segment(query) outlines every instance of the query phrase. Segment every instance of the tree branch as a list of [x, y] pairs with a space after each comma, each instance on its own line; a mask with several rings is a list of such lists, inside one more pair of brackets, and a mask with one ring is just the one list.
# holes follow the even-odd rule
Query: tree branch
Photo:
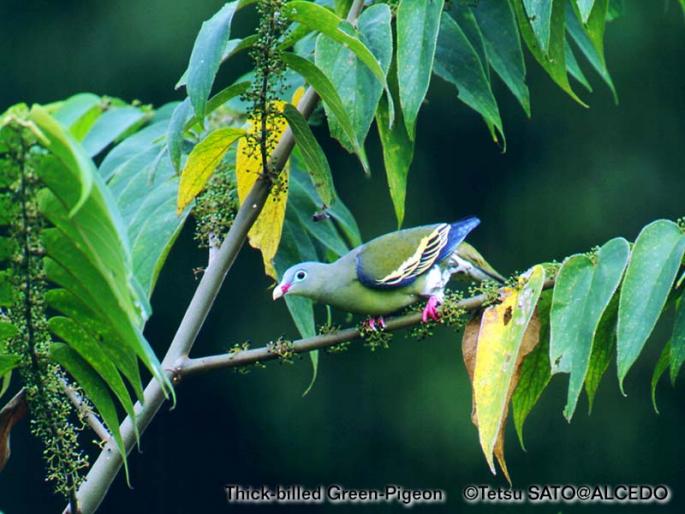
[[106, 443], [110, 439], [110, 435], [107, 429], [83, 398], [74, 388], [65, 381], [62, 382], [62, 383], [65, 394], [79, 414], [86, 422], [99, 438], [102, 442]]
[[[232, 227], [212, 260], [208, 265], [162, 362], [164, 370], [172, 370], [187, 358], [228, 272], [245, 242], [248, 232], [264, 206], [272, 185], [268, 177], [261, 176], [257, 180], [237, 213]], [[82, 514], [91, 514], [99, 507], [123, 463], [122, 458], [111, 439], [105, 446], [93, 464], [78, 492], [77, 497], [79, 509]], [[144, 403], [135, 405], [139, 433], [144, 432], [166, 399], [158, 381], [151, 380], [144, 391]], [[283, 169], [293, 149], [295, 142], [292, 131], [288, 127], [271, 155], [270, 168], [278, 173]], [[311, 115], [320, 97], [310, 85], [297, 106], [306, 120]], [[135, 432], [131, 419], [126, 417], [119, 428], [128, 454], [135, 444]], [[347, 17], [348, 21], [353, 22], [363, 7], [363, 0], [354, 0]], [[68, 506], [64, 512], [70, 513]]]
[[[205, 373], [212, 370], [245, 366], [279, 358], [279, 354], [273, 351], [271, 346], [267, 345], [262, 347], [235, 352], [196, 358], [186, 358], [179, 362], [174, 371], [174, 379], [176, 383], [187, 377]], [[295, 340], [289, 348], [294, 353], [304, 353], [333, 346], [360, 338], [361, 334], [359, 328], [347, 328], [333, 333]], [[386, 320], [386, 326], [384, 330], [389, 332], [407, 328], [421, 323], [421, 313], [415, 312]], [[481, 294], [460, 301], [454, 306], [469, 311], [481, 308], [487, 299], [486, 295]], [[548, 289], [554, 285], [554, 279], [550, 278], [545, 281], [543, 288]]]

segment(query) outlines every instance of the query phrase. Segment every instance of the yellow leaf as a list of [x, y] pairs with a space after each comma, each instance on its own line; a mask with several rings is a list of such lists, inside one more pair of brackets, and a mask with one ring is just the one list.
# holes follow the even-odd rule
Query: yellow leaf
[[493, 456], [497, 459], [508, 481], [509, 476], [504, 459], [503, 436], [510, 398], [516, 386], [520, 364], [524, 356], [534, 348], [539, 339], [539, 324], [534, 314], [545, 276], [543, 266], [536, 266], [519, 279], [519, 288], [502, 288], [500, 303], [489, 307], [483, 312], [476, 337], [476, 321], [465, 331], [462, 346], [465, 362], [473, 385], [473, 421], [478, 427], [480, 443], [491, 471], [495, 473]]
[[[275, 279], [276, 273], [272, 261], [277, 252], [281, 237], [287, 203], [289, 170], [288, 165], [286, 165], [277, 184], [273, 187], [260, 214], [248, 233], [249, 242], [252, 247], [261, 250], [266, 274]], [[239, 140], [236, 158], [236, 176], [238, 197], [242, 205], [263, 169], [260, 150], [255, 145], [256, 137], [248, 137]], [[279, 116], [266, 126], [271, 135], [270, 140], [275, 144], [279, 141], [288, 126], [285, 118]], [[247, 129], [248, 136], [257, 136], [260, 120], [256, 119]], [[305, 90], [300, 86], [293, 95], [292, 102], [296, 106]], [[273, 105], [281, 111], [285, 103], [281, 101], [276, 101]], [[270, 153], [274, 148], [269, 148]]]
[[189, 155], [181, 175], [177, 199], [177, 214], [181, 213], [195, 198], [203, 189], [211, 176], [223, 159], [226, 153], [232, 144], [247, 133], [242, 129], [224, 127], [216, 129], [195, 146]]

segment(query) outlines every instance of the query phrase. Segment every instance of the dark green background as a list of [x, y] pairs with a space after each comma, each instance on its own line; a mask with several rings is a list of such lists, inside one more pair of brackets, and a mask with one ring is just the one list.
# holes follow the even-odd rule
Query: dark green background
[[[351, 487], [381, 487], [387, 483], [447, 490], [448, 507], [417, 507], [416, 511], [485, 512], [678, 512], [685, 507], [682, 388], [660, 387], [661, 416], [654, 414], [649, 401], [649, 380], [657, 355], [670, 330], [670, 320], [665, 318], [627, 379], [627, 398], [620, 396], [613, 368], [601, 386], [593, 415], [588, 418], [584, 399], [570, 425], [561, 417], [567, 378], [556, 377], [526, 426], [528, 452], [521, 451], [511, 428], [507, 436], [508, 465], [517, 488], [532, 483], [666, 483], [675, 494], [670, 506], [622, 507], [548, 505], [541, 507], [474, 507], [463, 503], [459, 492], [469, 483], [504, 485], [502, 478], [490, 476], [470, 421], [470, 391], [459, 349], [461, 335], [444, 329], [422, 343], [397, 336], [390, 350], [371, 352], [356, 343], [346, 354], [322, 355], [319, 380], [309, 396], [301, 398], [311, 372], [306, 357], [292, 366], [273, 364], [245, 375], [225, 371], [189, 380], [180, 390], [177, 410], [161, 412], [142, 440], [142, 455], [131, 455], [132, 491], [119, 476], [100, 512], [106, 513], [299, 512], [302, 508], [225, 506], [222, 484], [339, 484]], [[616, 107], [604, 85], [592, 74], [596, 93], [582, 95], [592, 105], [589, 111], [574, 104], [529, 60], [533, 118], [529, 121], [503, 86], [496, 84], [508, 141], [506, 154], [491, 142], [480, 118], [458, 102], [454, 88], [436, 80], [419, 120], [417, 153], [408, 184], [407, 226], [454, 219], [476, 213], [484, 222], [469, 239], [505, 274], [589, 248], [619, 234], [632, 240], [643, 225], [658, 217], [676, 218], [683, 214], [685, 123], [685, 21], [673, 2], [627, 0], [627, 15], [608, 28], [607, 56], [621, 99]], [[157, 0], [104, 2], [3, 0], [0, 6], [0, 111], [16, 102], [50, 102], [83, 90], [158, 104], [183, 97], [172, 87], [182, 71], [201, 21], [217, 9], [220, 1]], [[247, 338], [260, 345], [280, 335], [296, 335], [283, 303], [272, 304], [258, 253], [246, 248], [232, 269], [193, 354], [219, 352]], [[395, 228], [376, 137], [367, 142], [375, 175], [365, 180], [354, 159], [323, 138], [341, 195], [356, 215], [365, 239]], [[0, 477], [0, 509], [7, 514], [60, 512], [62, 504], [42, 481], [39, 444], [29, 436], [25, 421], [14, 430], [11, 461]], [[167, 346], [196, 285], [191, 268], [204, 265], [206, 255], [194, 249], [189, 226], [172, 252], [153, 299], [155, 314], [146, 332], [159, 353]], [[247, 64], [243, 58], [220, 77], [225, 83]], [[346, 512], [351, 508], [324, 506], [304, 510]], [[400, 506], [361, 508], [366, 511], [402, 511]], [[236, 21], [244, 31], [249, 20], [243, 16]]]

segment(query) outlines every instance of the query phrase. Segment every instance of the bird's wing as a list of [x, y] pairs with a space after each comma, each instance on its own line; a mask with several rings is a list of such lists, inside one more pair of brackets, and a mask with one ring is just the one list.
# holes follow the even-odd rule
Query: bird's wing
[[450, 224], [439, 224], [394, 232], [380, 237], [364, 245], [357, 255], [356, 264], [357, 275], [360, 281], [368, 287], [382, 289], [386, 289], [405, 286], [413, 282], [419, 276], [435, 264], [449, 240]]
[[409, 285], [434, 265], [449, 256], [464, 239], [468, 233], [480, 223], [477, 217], [469, 217], [451, 224], [443, 223], [402, 230], [381, 236], [360, 247], [356, 257], [356, 267], [357, 277], [362, 284], [368, 287], [378, 289], [391, 289]]

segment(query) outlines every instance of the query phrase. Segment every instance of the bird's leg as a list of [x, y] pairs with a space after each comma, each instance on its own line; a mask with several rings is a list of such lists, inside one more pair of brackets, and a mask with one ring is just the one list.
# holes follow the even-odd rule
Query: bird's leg
[[438, 296], [430, 296], [426, 305], [422, 313], [422, 320], [425, 324], [429, 320], [439, 321], [439, 314], [437, 308], [440, 302]]
[[370, 315], [364, 322], [364, 324], [369, 330], [374, 331], [382, 330], [386, 328], [386, 324], [383, 316], [374, 317]]
[[376, 322], [375, 318], [370, 316], [367, 320], [364, 321], [364, 325], [368, 327], [368, 329], [372, 331], [376, 331], [377, 330], [376, 326]]

